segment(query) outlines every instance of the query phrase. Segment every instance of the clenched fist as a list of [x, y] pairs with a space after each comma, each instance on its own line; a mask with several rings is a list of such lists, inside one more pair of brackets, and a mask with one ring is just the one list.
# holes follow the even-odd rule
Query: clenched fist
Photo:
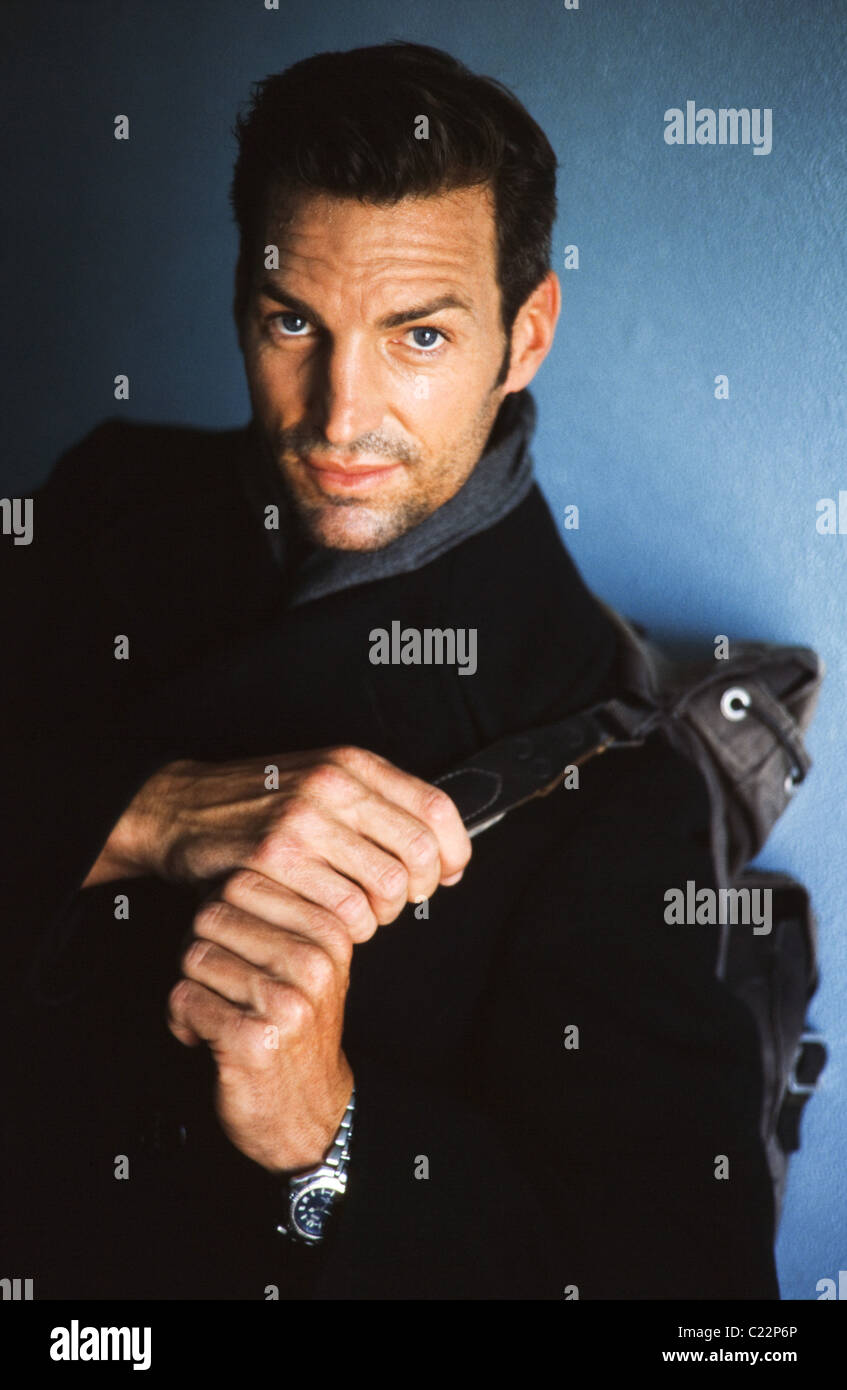
[[338, 1128], [353, 1089], [353, 1075], [340, 1045], [353, 942], [349, 932], [331, 913], [254, 872], [243, 869], [228, 879], [219, 896], [205, 903], [194, 918], [193, 939], [181, 961], [184, 976], [169, 994], [169, 1030], [186, 1045], [207, 1042], [217, 1067], [216, 1111], [227, 1138], [244, 1154], [272, 1172], [292, 1171], [320, 1163]]
[[[217, 1068], [216, 1109], [224, 1132], [240, 1151], [272, 1172], [294, 1171], [320, 1163], [335, 1136], [353, 1089], [353, 1074], [340, 1045], [352, 948], [397, 917], [406, 904], [460, 878], [471, 854], [470, 841], [453, 801], [443, 792], [362, 749], [345, 747], [219, 764], [185, 761], [169, 764], [147, 782], [121, 817], [83, 887], [131, 875], [153, 875], [172, 882], [218, 885], [194, 917], [192, 941], [181, 961], [183, 977], [169, 994], [169, 1028], [186, 1045], [208, 1044]], [[271, 762], [278, 770], [278, 787], [268, 790], [265, 771]]]
[[[121, 817], [83, 887], [129, 876], [151, 875], [175, 882], [199, 883], [214, 880], [243, 867], [331, 911], [348, 926], [356, 943], [369, 938], [378, 926], [393, 922], [407, 902], [430, 896], [438, 885], [457, 881], [470, 858], [471, 844], [455, 805], [444, 792], [400, 770], [380, 756], [358, 748], [344, 747], [224, 763], [181, 761], [169, 764], [150, 778]], [[265, 768], [270, 763], [279, 769], [279, 788], [267, 790]]]

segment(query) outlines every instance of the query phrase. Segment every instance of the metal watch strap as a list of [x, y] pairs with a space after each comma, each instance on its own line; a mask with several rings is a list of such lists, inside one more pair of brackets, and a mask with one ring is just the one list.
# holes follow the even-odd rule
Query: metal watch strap
[[324, 1160], [324, 1165], [334, 1169], [336, 1177], [346, 1184], [347, 1170], [349, 1159], [349, 1149], [355, 1106], [355, 1085], [352, 1091], [350, 1100], [340, 1123], [338, 1132], [329, 1151]]
[[346, 1185], [356, 1094], [355, 1085], [333, 1142], [322, 1163], [315, 1168], [288, 1179], [289, 1210], [289, 1226], [279, 1224], [276, 1229], [279, 1233], [310, 1244], [317, 1242], [323, 1234], [306, 1236], [299, 1231], [293, 1217], [294, 1205], [297, 1199], [308, 1186], [321, 1187], [320, 1179], [340, 1184], [341, 1192], [335, 1192], [335, 1197], [342, 1195]]

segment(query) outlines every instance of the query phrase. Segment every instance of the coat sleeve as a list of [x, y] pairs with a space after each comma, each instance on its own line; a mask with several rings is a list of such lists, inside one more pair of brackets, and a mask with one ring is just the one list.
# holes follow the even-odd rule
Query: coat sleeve
[[31, 932], [47, 928], [66, 910], [127, 803], [151, 773], [177, 753], [122, 726], [119, 712], [130, 665], [115, 659], [115, 639], [125, 630], [128, 617], [116, 610], [115, 551], [120, 549], [115, 523], [115, 488], [109, 477], [120, 454], [120, 425], [106, 421], [61, 458], [46, 484], [34, 494], [32, 538], [27, 546], [4, 542], [0, 550], [0, 611], [7, 653], [0, 759], [3, 801], [6, 809], [0, 890], [6, 932], [8, 980], [32, 947]]
[[[503, 934], [496, 968], [476, 1032], [477, 1095], [470, 1104], [366, 1066], [355, 1068], [361, 1104], [349, 1185], [325, 1263], [321, 1296], [596, 1299], [779, 1298], [774, 1265], [772, 1187], [760, 1137], [761, 1083], [757, 1032], [746, 1010], [714, 976], [715, 927], [665, 923], [665, 891], [693, 880], [702, 888], [714, 882], [706, 847], [707, 801], [699, 774], [655, 740], [644, 751], [607, 757], [602, 775], [608, 785], [589, 813], [532, 867], [519, 908]], [[429, 1180], [412, 1180], [413, 1156], [429, 1156]]]

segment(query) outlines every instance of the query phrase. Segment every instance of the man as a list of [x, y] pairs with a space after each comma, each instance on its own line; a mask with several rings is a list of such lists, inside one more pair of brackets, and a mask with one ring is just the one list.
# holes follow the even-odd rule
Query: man
[[6, 756], [17, 826], [8, 868], [10, 938], [21, 972], [11, 1038], [25, 1054], [6, 1129], [18, 1228], [11, 1246], [44, 1297], [569, 1298], [775, 1297], [770, 1184], [758, 1132], [760, 1077], [753, 1022], [715, 978], [712, 929], [664, 924], [665, 889], [711, 879], [706, 792], [697, 773], [660, 741], [586, 764], [578, 784], [522, 806], [471, 844], [452, 799], [432, 782], [504, 735], [543, 725], [605, 697], [615, 688], [615, 631], [576, 573], [531, 474], [532, 380], [552, 345], [561, 294], [549, 261], [557, 163], [544, 134], [510, 93], [432, 48], [392, 44], [309, 59], [259, 85], [239, 131], [233, 202], [241, 237], [234, 309], [254, 413], [249, 428], [219, 433], [108, 422], [67, 454], [34, 504], [35, 544], [3, 555], [14, 582], [18, 690], [9, 697], [17, 751]]

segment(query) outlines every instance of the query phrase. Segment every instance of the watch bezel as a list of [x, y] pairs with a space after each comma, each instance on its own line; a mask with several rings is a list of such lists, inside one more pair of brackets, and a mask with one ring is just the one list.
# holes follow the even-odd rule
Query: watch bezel
[[323, 1169], [303, 1180], [290, 1192], [289, 1214], [292, 1231], [300, 1239], [309, 1243], [317, 1243], [322, 1239], [323, 1231], [318, 1234], [310, 1233], [302, 1228], [297, 1219], [296, 1210], [299, 1203], [309, 1194], [322, 1190], [332, 1192], [334, 1196], [344, 1196], [346, 1189], [346, 1181], [340, 1177], [331, 1169]]

